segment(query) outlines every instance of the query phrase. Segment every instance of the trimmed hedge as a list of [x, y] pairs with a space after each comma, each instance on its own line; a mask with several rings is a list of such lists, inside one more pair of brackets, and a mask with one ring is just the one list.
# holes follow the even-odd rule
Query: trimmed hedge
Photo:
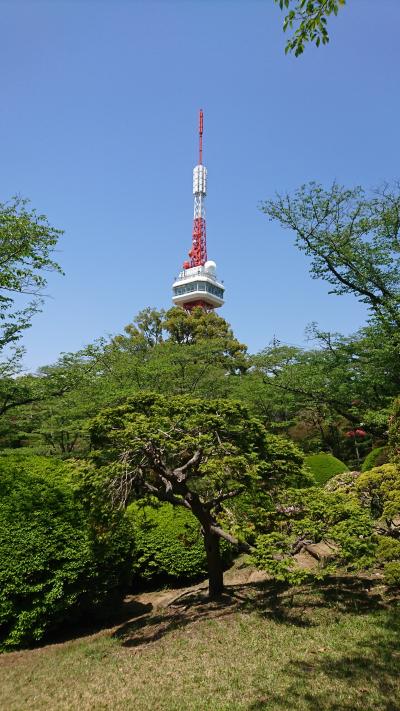
[[83, 497], [70, 465], [48, 458], [14, 451], [0, 454], [0, 649], [7, 650], [35, 643], [65, 620], [71, 621], [99, 607], [121, 592], [131, 577], [133, 547], [132, 528], [122, 516], [117, 516], [106, 525], [104, 515], [101, 523], [94, 521], [82, 502]]
[[375, 467], [388, 463], [389, 459], [389, 451], [387, 446], [383, 446], [372, 449], [366, 457], [362, 465], [361, 471], [364, 472], [368, 471]]
[[136, 558], [134, 566], [135, 578], [139, 577], [147, 581], [161, 579], [169, 582], [184, 581], [192, 581], [207, 574], [207, 569], [204, 545], [200, 530], [199, 524], [192, 514], [184, 509], [175, 507], [168, 503], [156, 504], [152, 506], [134, 502], [128, 508], [128, 514], [133, 526], [136, 549]]
[[[135, 558], [134, 569], [135, 579], [140, 578], [145, 581], [161, 582], [174, 584], [178, 582], [191, 582], [207, 575], [207, 568], [205, 551], [199, 523], [191, 513], [182, 507], [175, 507], [168, 503], [162, 503], [155, 501], [153, 505], [146, 504], [144, 500], [130, 504], [127, 511], [133, 528], [135, 543]], [[221, 539], [221, 555], [225, 564], [231, 562], [233, 554], [232, 547]]]
[[324, 452], [305, 456], [305, 464], [311, 471], [318, 485], [324, 486], [327, 481], [336, 475], [348, 471], [348, 467], [341, 461], [332, 455]]

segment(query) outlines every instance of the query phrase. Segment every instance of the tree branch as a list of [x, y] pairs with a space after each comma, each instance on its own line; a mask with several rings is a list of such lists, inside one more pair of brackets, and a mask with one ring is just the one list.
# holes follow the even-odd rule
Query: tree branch
[[180, 467], [174, 469], [173, 474], [178, 482], [182, 482], [186, 481], [191, 469], [197, 470], [200, 465], [202, 456], [202, 451], [200, 447], [189, 460], [185, 464]]
[[251, 552], [254, 548], [245, 542], [239, 541], [238, 539], [226, 532], [218, 526], [213, 525], [209, 528], [213, 534], [225, 540], [231, 544], [237, 547], [244, 552]]
[[243, 491], [243, 487], [242, 487], [220, 495], [209, 501], [204, 503], [204, 506], [209, 510], [210, 510], [219, 504], [226, 500], [233, 498], [239, 494]]
[[154, 494], [160, 501], [168, 502], [175, 506], [181, 506], [191, 510], [190, 504], [183, 498], [174, 495], [171, 490], [165, 491], [161, 490], [147, 482], [144, 482], [144, 486], [149, 492]]

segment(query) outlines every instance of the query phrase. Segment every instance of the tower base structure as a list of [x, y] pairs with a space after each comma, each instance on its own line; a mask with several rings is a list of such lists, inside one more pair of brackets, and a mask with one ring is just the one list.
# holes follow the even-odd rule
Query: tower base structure
[[204, 266], [198, 266], [183, 269], [173, 284], [173, 303], [177, 306], [181, 306], [188, 310], [198, 306], [206, 310], [218, 308], [224, 304], [224, 286], [222, 282], [218, 281], [216, 273], [216, 263], [210, 260], [205, 263]]

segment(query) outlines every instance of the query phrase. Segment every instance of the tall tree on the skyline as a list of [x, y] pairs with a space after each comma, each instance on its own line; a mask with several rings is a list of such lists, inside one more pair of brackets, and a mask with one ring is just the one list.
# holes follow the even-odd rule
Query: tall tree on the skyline
[[372, 315], [389, 330], [398, 329], [400, 325], [400, 183], [385, 185], [370, 195], [361, 187], [348, 189], [335, 183], [327, 189], [316, 183], [312, 182], [301, 187], [292, 195], [279, 193], [275, 199], [265, 201], [260, 208], [272, 220], [278, 221], [282, 227], [290, 229], [295, 233], [295, 245], [311, 259], [311, 276], [316, 279], [321, 278], [331, 285], [331, 294], [351, 294], [367, 305]]
[[46, 274], [51, 271], [62, 273], [60, 266], [51, 258], [62, 231], [51, 226], [45, 216], [28, 207], [28, 201], [17, 196], [7, 203], [0, 203], [0, 351], [19, 340], [24, 330], [30, 326], [32, 316], [40, 310], [43, 302], [43, 292], [47, 284]]

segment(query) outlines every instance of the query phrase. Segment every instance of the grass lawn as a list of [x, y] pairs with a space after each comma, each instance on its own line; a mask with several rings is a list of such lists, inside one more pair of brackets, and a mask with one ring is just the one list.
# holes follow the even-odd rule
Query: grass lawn
[[400, 622], [395, 602], [382, 599], [378, 583], [347, 578], [311, 588], [302, 586], [294, 592], [268, 583], [231, 586], [227, 597], [219, 603], [208, 603], [202, 593], [197, 592], [164, 609], [150, 609], [150, 604], [132, 603], [126, 607], [126, 619], [112, 628], [38, 649], [1, 655], [0, 660], [0, 708], [5, 711], [67, 710], [198, 711], [290, 711], [400, 711]]

